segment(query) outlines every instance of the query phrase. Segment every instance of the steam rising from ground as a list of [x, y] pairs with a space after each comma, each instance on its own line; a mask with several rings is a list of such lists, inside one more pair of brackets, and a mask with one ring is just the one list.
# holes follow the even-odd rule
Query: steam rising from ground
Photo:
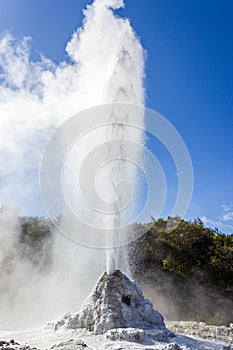
[[[113, 10], [123, 6], [123, 0], [96, 0], [92, 5], [87, 7], [82, 28], [75, 32], [65, 48], [69, 58], [57, 65], [42, 55], [39, 61], [31, 60], [30, 37], [18, 39], [8, 32], [2, 34], [0, 44], [0, 156], [1, 179], [0, 196], [2, 203], [12, 203], [22, 210], [23, 214], [44, 214], [40, 201], [38, 178], [40, 161], [46, 142], [58, 126], [77, 112], [92, 106], [106, 103], [119, 102], [133, 103], [142, 105], [144, 101], [143, 78], [143, 50], [132, 29], [128, 20], [115, 17]], [[5, 325], [20, 324], [22, 315], [26, 315], [28, 326], [35, 320], [43, 321], [71, 309], [78, 308], [99, 274], [104, 270], [104, 253], [76, 246], [57, 233], [54, 242], [54, 268], [52, 272], [43, 274], [31, 263], [25, 261], [17, 250], [18, 224], [16, 216], [2, 211], [1, 220], [0, 250], [1, 272], [1, 289], [5, 288], [0, 298], [0, 305]], [[10, 267], [10, 272], [2, 268], [8, 258], [13, 254], [13, 258]]]

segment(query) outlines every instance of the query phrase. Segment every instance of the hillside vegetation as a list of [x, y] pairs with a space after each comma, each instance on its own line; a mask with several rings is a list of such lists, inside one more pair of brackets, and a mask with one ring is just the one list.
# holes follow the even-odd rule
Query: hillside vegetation
[[[141, 285], [145, 294], [152, 299], [155, 306], [170, 320], [194, 320], [217, 324], [228, 324], [233, 322], [233, 235], [227, 235], [216, 230], [205, 227], [201, 220], [189, 221], [173, 218], [152, 220], [150, 224], [138, 224], [134, 226], [134, 232], [147, 229], [146, 233], [139, 239], [130, 244], [129, 250], [131, 274]], [[53, 233], [53, 226], [48, 219], [35, 217], [18, 217], [18, 243], [16, 249], [20, 251], [20, 255], [24, 259], [32, 261], [41, 272], [49, 271], [52, 261]], [[2, 262], [2, 268], [10, 270], [10, 262], [14, 256], [13, 252], [8, 254]]]
[[[162, 294], [162, 304], [173, 305], [173, 310], [166, 310], [166, 305], [163, 306], [165, 314], [174, 312], [174, 318], [185, 319], [191, 319], [219, 324], [233, 322], [233, 235], [227, 235], [220, 232], [216, 229], [206, 228], [201, 220], [197, 218], [194, 222], [182, 220], [178, 218], [173, 218], [153, 220], [148, 231], [137, 241], [131, 245], [131, 261], [134, 277], [148, 288], [153, 299], [153, 289], [154, 291], [154, 297], [161, 299]], [[140, 231], [140, 224], [138, 228]]]
[[155, 267], [164, 272], [168, 272], [178, 279], [188, 279], [192, 274], [199, 275], [201, 281], [204, 274], [209, 274], [207, 283], [213, 283], [227, 292], [233, 292], [233, 235], [226, 235], [216, 230], [204, 227], [202, 221], [198, 219], [193, 222], [182, 220], [178, 218], [170, 218], [166, 220], [162, 219], [154, 220], [152, 226], [145, 235], [142, 236], [136, 244], [138, 250], [142, 250], [135, 262], [140, 263], [142, 270]]

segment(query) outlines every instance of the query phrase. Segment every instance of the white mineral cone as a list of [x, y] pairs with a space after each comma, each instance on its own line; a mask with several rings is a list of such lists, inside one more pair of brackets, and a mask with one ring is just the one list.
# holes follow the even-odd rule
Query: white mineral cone
[[[69, 314], [65, 315], [62, 320], [54, 324], [54, 329], [57, 329], [61, 326], [71, 329], [84, 328], [97, 334], [102, 334], [114, 329], [119, 331], [126, 328], [130, 329], [130, 336], [132, 336], [133, 330], [140, 333], [140, 341], [149, 330], [159, 337], [164, 339], [169, 336], [174, 336], [174, 334], [166, 329], [162, 315], [158, 311], [154, 310], [151, 302], [143, 296], [141, 289], [138, 285], [123, 274], [117, 269], [110, 277], [105, 272], [98, 281], [91, 294], [86, 300], [81, 310], [76, 315], [72, 316]], [[117, 337], [116, 332], [114, 336]]]

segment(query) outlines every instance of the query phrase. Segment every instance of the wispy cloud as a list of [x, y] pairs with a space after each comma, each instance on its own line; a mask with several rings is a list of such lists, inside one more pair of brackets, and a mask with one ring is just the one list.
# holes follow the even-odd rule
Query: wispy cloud
[[228, 204], [223, 204], [222, 207], [224, 211], [224, 212], [220, 217], [221, 220], [224, 221], [232, 221], [233, 223], [233, 206], [232, 204], [226, 205]]
[[233, 211], [232, 211], [230, 212], [229, 212], [225, 214], [221, 217], [223, 221], [233, 221]]
[[233, 204], [223, 204], [222, 206], [223, 212], [216, 220], [205, 217], [207, 216], [202, 216], [201, 219], [205, 225], [222, 230], [223, 232], [232, 233], [233, 231]]
[[231, 205], [223, 204], [222, 207], [225, 212], [227, 212], [233, 209], [233, 205]]
[[201, 219], [204, 224], [213, 228], [217, 228], [223, 231], [232, 231], [233, 233], [233, 225], [229, 224], [227, 224], [219, 220], [214, 220], [210, 219], [205, 216], [202, 216]]

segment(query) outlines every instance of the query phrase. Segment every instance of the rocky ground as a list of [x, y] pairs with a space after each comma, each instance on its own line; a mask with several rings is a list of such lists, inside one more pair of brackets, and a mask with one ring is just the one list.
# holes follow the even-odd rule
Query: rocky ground
[[233, 350], [233, 325], [217, 327], [207, 325], [201, 322], [164, 322], [163, 316], [157, 311], [153, 309], [152, 303], [144, 297], [140, 287], [117, 269], [111, 277], [104, 273], [97, 282], [92, 292], [79, 312], [74, 314], [68, 313], [57, 321], [52, 322], [40, 328], [22, 331], [0, 331], [0, 339], [5, 339], [0, 342], [0, 350], [107, 350], [229, 350]]
[[222, 341], [227, 343], [233, 345], [233, 324], [230, 324], [230, 326], [221, 326], [207, 325], [206, 323], [202, 322], [185, 322], [181, 321], [177, 322], [173, 321], [174, 322], [166, 322], [168, 328], [174, 332], [174, 333], [185, 334], [206, 339], [218, 341]]
[[[78, 330], [66, 332], [62, 331], [58, 331], [55, 336], [50, 330], [49, 332], [41, 329], [36, 329], [28, 331], [12, 332], [8, 331], [0, 334], [1, 338], [9, 339], [9, 335], [14, 336], [15, 340], [0, 341], [0, 350], [43, 350], [47, 349], [54, 350], [102, 350], [106, 349], [111, 350], [233, 350], [233, 346], [229, 345], [233, 338], [227, 338], [225, 343], [214, 340], [206, 340], [186, 335], [176, 335], [173, 339], [161, 341], [157, 341], [149, 340], [139, 341], [136, 339], [127, 340], [123, 339], [126, 334], [128, 339], [127, 329], [119, 332], [117, 337], [112, 337], [108, 335], [95, 335], [91, 332]], [[180, 328], [181, 326], [184, 331], [185, 323], [187, 322], [181, 322]], [[190, 325], [188, 321], [187, 326], [190, 330]], [[179, 326], [178, 322], [175, 327]]]
[[[174, 338], [155, 340], [149, 338], [140, 340], [140, 334], [146, 330], [134, 329], [119, 329], [111, 330], [104, 334], [95, 335], [94, 333], [83, 329], [67, 330], [63, 329], [57, 331], [40, 328], [30, 330], [18, 331], [4, 331], [0, 332], [0, 339], [5, 339], [0, 342], [0, 350], [43, 350], [47, 349], [54, 350], [102, 350], [106, 349], [111, 350], [199, 350], [233, 350], [232, 333], [232, 327], [218, 326], [209, 326], [203, 323], [191, 322], [171, 322], [166, 322], [167, 327], [177, 334]], [[137, 339], [137, 332], [139, 337]]]
[[4, 340], [0, 340], [0, 349], [3, 350], [37, 350], [37, 348], [33, 347], [28, 346], [30, 345], [21, 345], [13, 339], [12, 339], [8, 341]]

